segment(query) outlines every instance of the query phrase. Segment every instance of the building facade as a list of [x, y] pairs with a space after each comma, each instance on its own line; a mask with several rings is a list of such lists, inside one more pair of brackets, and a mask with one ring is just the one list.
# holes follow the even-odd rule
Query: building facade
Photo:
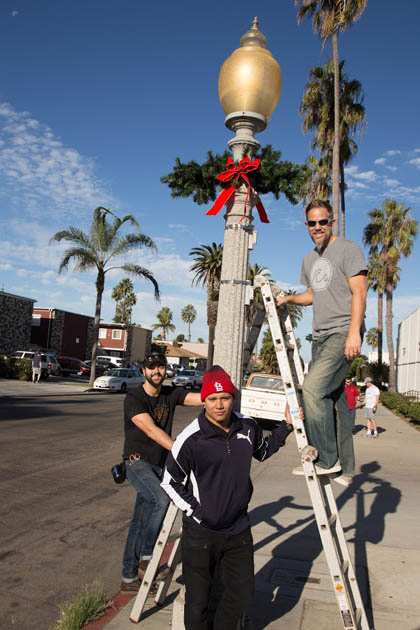
[[397, 390], [399, 393], [420, 392], [420, 307], [399, 324], [398, 330], [397, 347]]
[[31, 337], [32, 312], [34, 303], [36, 300], [0, 291], [0, 353], [5, 354], [11, 354], [18, 350], [28, 350], [30, 345]]
[[129, 325], [114, 323], [105, 323], [101, 322], [99, 331], [98, 346], [98, 355], [105, 355], [123, 358], [128, 362], [133, 363], [141, 363], [150, 351], [152, 334], [152, 330], [135, 325]]
[[32, 317], [31, 344], [45, 350], [55, 351], [58, 355], [62, 355], [77, 358], [81, 360], [89, 359], [92, 351], [94, 327], [94, 318], [89, 316], [56, 309], [34, 308]]

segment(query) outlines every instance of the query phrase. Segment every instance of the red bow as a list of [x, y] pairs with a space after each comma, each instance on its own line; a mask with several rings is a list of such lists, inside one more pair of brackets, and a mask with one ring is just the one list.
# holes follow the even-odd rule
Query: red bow
[[230, 156], [226, 161], [227, 170], [217, 175], [216, 179], [221, 182], [228, 182], [234, 179], [234, 183], [228, 187], [223, 189], [215, 201], [211, 209], [207, 211], [206, 215], [216, 215], [232, 196], [243, 180], [248, 188], [248, 195], [252, 192], [256, 198], [256, 206], [261, 222], [266, 223], [270, 223], [264, 207], [258, 195], [253, 188], [247, 174], [260, 168], [260, 159], [250, 160], [249, 156], [244, 156], [237, 165]]

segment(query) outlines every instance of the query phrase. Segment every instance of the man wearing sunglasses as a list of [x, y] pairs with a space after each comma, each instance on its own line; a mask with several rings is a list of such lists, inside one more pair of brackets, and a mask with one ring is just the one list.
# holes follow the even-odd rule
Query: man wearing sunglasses
[[[313, 305], [313, 327], [312, 360], [303, 384], [303, 397], [306, 429], [309, 443], [318, 449], [317, 474], [336, 474], [335, 481], [346, 486], [350, 484], [354, 470], [354, 454], [352, 432], [354, 420], [347, 407], [344, 389], [344, 382], [351, 361], [360, 354], [364, 324], [367, 289], [367, 266], [361, 249], [353, 242], [333, 235], [332, 230], [335, 221], [330, 203], [320, 200], [313, 200], [305, 209], [307, 230], [316, 247], [303, 260], [300, 282], [307, 287], [304, 293], [277, 297], [278, 305], [290, 303], [305, 306]], [[303, 474], [303, 468], [294, 469], [294, 474]]]
[[124, 551], [121, 591], [138, 591], [152, 553], [169, 501], [168, 497], [160, 486], [166, 456], [173, 444], [171, 436], [174, 413], [177, 405], [200, 406], [201, 402], [200, 394], [189, 392], [183, 389], [162, 386], [166, 376], [166, 358], [164, 354], [152, 353], [145, 358], [143, 370], [145, 383], [127, 394], [124, 403], [124, 424], [125, 438], [123, 455], [126, 465], [127, 479], [137, 493], [133, 514]]

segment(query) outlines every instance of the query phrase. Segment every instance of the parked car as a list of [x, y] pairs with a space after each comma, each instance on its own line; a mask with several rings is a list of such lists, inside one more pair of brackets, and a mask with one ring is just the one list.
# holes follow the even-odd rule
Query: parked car
[[57, 358], [60, 365], [62, 374], [64, 375], [73, 374], [77, 374], [80, 370], [81, 366], [84, 362], [79, 359], [74, 357], [72, 357], [61, 355]]
[[202, 381], [202, 374], [194, 370], [188, 370], [184, 369], [184, 370], [178, 372], [174, 378], [173, 377], [172, 384], [175, 386], [182, 386], [190, 389], [201, 387]]
[[117, 357], [106, 355], [98, 355], [97, 358], [97, 364], [100, 362], [106, 364], [106, 363], [115, 365], [117, 367], [125, 367], [125, 359], [121, 358], [122, 357]]
[[[113, 364], [110, 365], [109, 362], [103, 363], [96, 361], [96, 370], [95, 372], [96, 376], [100, 376], [107, 372], [110, 368], [114, 368], [119, 367]], [[89, 378], [91, 370], [91, 360], [87, 360], [89, 361], [82, 362], [78, 375]]]
[[285, 415], [286, 399], [282, 377], [280, 375], [261, 373], [251, 373], [245, 385], [241, 391], [241, 413], [245, 416], [253, 418], [263, 424], [284, 420]]
[[145, 381], [144, 377], [138, 369], [118, 368], [110, 369], [103, 375], [94, 380], [94, 389], [125, 392], [130, 388], [143, 384]]
[[166, 377], [169, 378], [173, 378], [175, 375], [175, 371], [172, 367], [172, 366], [168, 364], [166, 368]]

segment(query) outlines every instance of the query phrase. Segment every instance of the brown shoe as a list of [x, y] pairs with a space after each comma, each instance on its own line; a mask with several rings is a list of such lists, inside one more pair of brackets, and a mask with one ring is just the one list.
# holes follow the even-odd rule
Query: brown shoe
[[141, 582], [138, 578], [128, 582], [123, 580], [121, 582], [120, 591], [124, 593], [131, 593], [138, 592], [139, 589], [141, 585]]

